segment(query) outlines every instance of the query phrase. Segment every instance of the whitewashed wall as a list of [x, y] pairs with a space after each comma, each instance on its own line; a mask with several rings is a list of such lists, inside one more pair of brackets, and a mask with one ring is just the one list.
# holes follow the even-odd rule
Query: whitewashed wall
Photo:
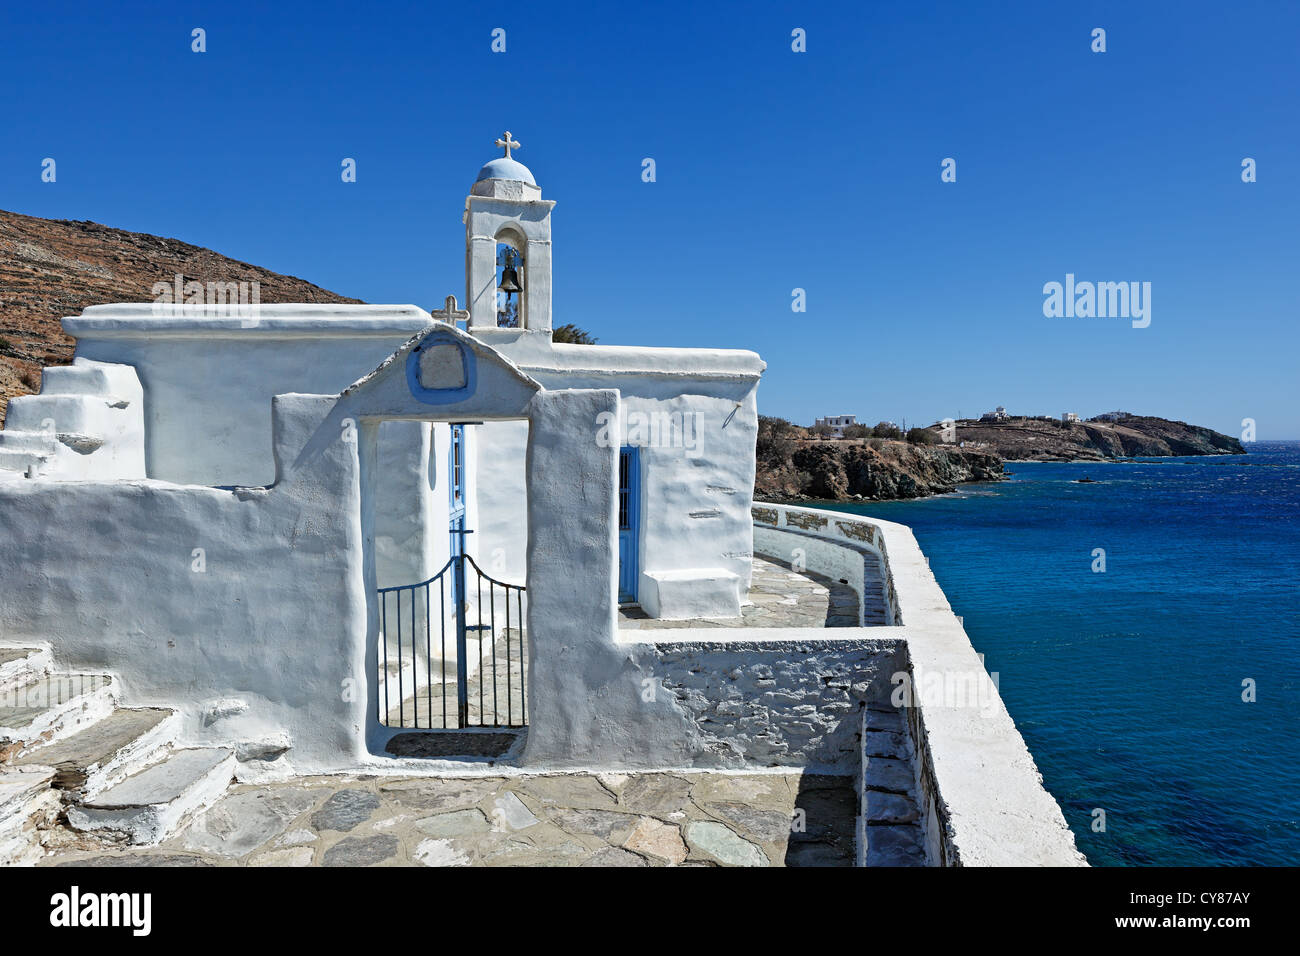
[[[629, 425], [636, 422], [690, 422], [688, 434], [659, 430], [647, 444], [630, 437], [641, 446], [641, 501], [639, 568], [643, 574], [697, 570], [702, 581], [719, 569], [737, 576], [728, 594], [692, 595], [693, 617], [704, 599], [704, 610], [721, 615], [734, 611], [751, 578], [753, 541], [750, 508], [754, 478], [754, 450], [757, 431], [756, 388], [764, 364], [754, 353], [739, 350], [645, 349], [625, 347], [553, 345], [536, 337], [513, 332], [490, 336], [494, 346], [547, 388], [616, 389], [620, 395], [620, 424], [614, 442], [621, 445], [629, 441]], [[481, 546], [502, 547], [510, 558], [519, 553], [528, 527], [518, 517], [516, 492], [485, 478], [476, 487], [483, 510], [479, 524], [489, 532]], [[523, 432], [499, 430], [480, 436], [478, 460], [484, 476], [490, 467], [508, 477], [527, 437]], [[588, 423], [594, 440], [600, 423]]]
[[[391, 421], [380, 424], [379, 432], [379, 463], [375, 483], [375, 495], [390, 504], [378, 518], [375, 536], [377, 578], [381, 587], [413, 584], [427, 579], [439, 569], [435, 516], [439, 504], [433, 483], [435, 460], [431, 422]], [[446, 514], [445, 504], [440, 510]]]
[[[192, 742], [233, 742], [286, 731], [293, 740], [292, 761], [301, 768], [322, 768], [364, 760], [365, 695], [345, 693], [350, 684], [363, 691], [366, 602], [361, 574], [360, 490], [355, 447], [334, 415], [334, 398], [284, 395], [275, 402], [274, 419], [280, 469], [275, 488], [235, 491], [146, 480], [76, 483], [34, 480], [0, 483], [0, 631], [6, 640], [49, 641], [60, 668], [107, 670], [118, 675], [127, 704], [178, 707], [184, 718], [183, 739]], [[249, 705], [245, 712], [207, 727], [202, 714], [211, 701], [234, 698]]]
[[[305, 770], [337, 769], [364, 763], [391, 734], [378, 726], [375, 662], [380, 658], [375, 594], [380, 422], [388, 418], [525, 416], [537, 385], [470, 339], [467, 346], [480, 351], [479, 392], [455, 407], [422, 406], [410, 397], [401, 360], [392, 361], [340, 396], [280, 395], [272, 403], [274, 482], [267, 488], [222, 489], [145, 479], [105, 482], [9, 481], [0, 484], [0, 630], [6, 641], [49, 641], [59, 668], [107, 670], [119, 676], [126, 704], [176, 707], [183, 713], [183, 743], [230, 743], [278, 732], [290, 734], [292, 765]], [[209, 703], [236, 698], [248, 706], [241, 714], [209, 724], [202, 718]], [[538, 569], [537, 587], [553, 591], [567, 569], [560, 562]], [[538, 625], [543, 636], [564, 625], [559, 619]]]
[[62, 321], [65, 332], [77, 338], [77, 357], [134, 366], [144, 390], [147, 472], [149, 477], [181, 483], [227, 486], [268, 484], [274, 479], [271, 439], [271, 399], [281, 393], [336, 394], [376, 366], [413, 335], [434, 323], [428, 313], [414, 306], [324, 305], [261, 305], [251, 316], [217, 307], [144, 303], [95, 306]]
[[475, 478], [470, 487], [476, 508], [475, 536], [469, 542], [471, 552], [485, 572], [497, 579], [512, 584], [522, 584], [525, 580], [528, 527], [526, 472], [528, 424], [524, 421], [481, 424], [470, 428], [471, 457], [475, 468]]

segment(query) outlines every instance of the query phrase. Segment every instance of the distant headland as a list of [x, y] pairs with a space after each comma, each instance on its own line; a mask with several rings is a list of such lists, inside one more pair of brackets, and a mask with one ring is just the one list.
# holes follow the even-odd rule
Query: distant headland
[[964, 419], [905, 429], [889, 421], [870, 426], [857, 423], [851, 415], [818, 420], [812, 427], [802, 427], [780, 418], [760, 416], [757, 444], [755, 498], [772, 501], [803, 501], [810, 500], [861, 501], [907, 499], [952, 492], [961, 483], [1004, 480], [1007, 461], [1108, 461], [1128, 458], [1246, 454], [1240, 440], [1205, 427], [1154, 417], [1114, 411], [1085, 421], [1069, 414], [1058, 418], [1011, 415], [1001, 408], [978, 419]]
[[[1065, 461], [1100, 461], [1124, 458], [1245, 454], [1246, 450], [1238, 439], [1201, 426], [1150, 416], [1135, 415], [1125, 412], [1110, 412], [1085, 421], [1067, 415], [1060, 418], [1017, 416], [998, 417], [996, 413], [977, 420], [960, 420], [953, 423], [956, 444], [988, 451], [1006, 460]], [[937, 435], [943, 425], [932, 427]]]

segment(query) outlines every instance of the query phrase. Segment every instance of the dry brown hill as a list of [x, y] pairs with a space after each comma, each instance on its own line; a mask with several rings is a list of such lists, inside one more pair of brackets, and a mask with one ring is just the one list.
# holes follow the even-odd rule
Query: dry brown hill
[[172, 282], [177, 273], [189, 282], [258, 282], [260, 302], [357, 303], [361, 300], [341, 296], [306, 281], [225, 257], [211, 250], [173, 239], [116, 229], [92, 222], [43, 219], [0, 210], [0, 423], [9, 398], [38, 391], [40, 367], [70, 363], [75, 341], [61, 331], [60, 320], [98, 303], [153, 301], [154, 282]]
[[956, 440], [1009, 460], [1105, 460], [1126, 457], [1146, 457], [1245, 454], [1245, 449], [1238, 439], [1201, 426], [1150, 416], [1129, 415], [1115, 422], [1092, 420], [1068, 423], [1049, 418], [1016, 417], [1000, 422], [965, 420], [956, 423]]

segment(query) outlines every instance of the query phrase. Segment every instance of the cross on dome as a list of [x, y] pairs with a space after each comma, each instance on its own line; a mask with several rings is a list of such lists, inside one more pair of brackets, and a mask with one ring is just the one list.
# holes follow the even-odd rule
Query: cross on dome
[[503, 138], [496, 139], [494, 145], [504, 149], [504, 158], [511, 158], [511, 148], [520, 148], [521, 144], [519, 142], [512, 140], [510, 131], [506, 130]]

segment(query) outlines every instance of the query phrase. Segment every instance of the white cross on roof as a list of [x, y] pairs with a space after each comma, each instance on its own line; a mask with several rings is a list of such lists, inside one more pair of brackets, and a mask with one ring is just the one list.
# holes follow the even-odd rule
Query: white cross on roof
[[511, 133], [508, 129], [504, 134], [504, 138], [498, 138], [493, 145], [504, 148], [504, 154], [505, 158], [511, 158], [511, 148], [520, 148], [521, 144], [511, 139]]

